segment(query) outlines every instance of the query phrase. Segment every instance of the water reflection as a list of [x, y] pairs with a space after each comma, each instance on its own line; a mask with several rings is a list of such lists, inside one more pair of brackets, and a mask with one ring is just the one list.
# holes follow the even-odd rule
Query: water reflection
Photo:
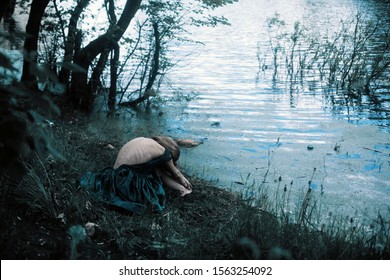
[[[359, 12], [364, 12], [366, 18], [370, 18], [375, 22], [379, 17], [384, 23], [388, 22], [387, 5], [377, 10], [378, 5], [368, 1], [290, 1], [286, 3], [282, 1], [257, 1], [243, 0], [235, 9], [227, 7], [221, 11], [232, 23], [232, 28], [223, 27], [216, 30], [207, 29], [196, 32], [196, 36], [200, 40], [206, 42], [206, 46], [201, 52], [199, 58], [195, 60], [196, 65], [190, 72], [182, 71], [174, 73], [173, 78], [178, 77], [200, 92], [207, 92], [213, 95], [223, 91], [236, 100], [235, 96], [230, 95], [234, 91], [240, 92], [241, 96], [251, 94], [253, 83], [253, 77], [255, 70], [257, 74], [257, 87], [262, 90], [271, 88], [273, 93], [288, 93], [290, 97], [290, 106], [295, 107], [299, 95], [306, 94], [312, 95], [325, 92], [324, 106], [337, 116], [346, 116], [347, 120], [361, 119], [365, 122], [374, 123], [386, 128], [390, 125], [387, 116], [388, 101], [382, 99], [389, 94], [388, 84], [368, 96], [357, 94], [356, 98], [351, 91], [346, 92], [335, 88], [325, 89], [326, 83], [315, 73], [307, 73], [299, 79], [295, 76], [285, 76], [287, 70], [282, 68], [270, 79], [270, 71], [259, 71], [259, 65], [255, 65], [256, 53], [260, 51], [265, 60], [271, 60], [270, 38], [276, 34], [270, 34], [265, 25], [267, 19], [279, 15], [285, 26], [284, 30], [292, 30], [295, 22], [299, 21], [304, 28], [312, 29], [318, 34], [322, 33], [331, 35], [340, 29], [340, 23], [352, 18]], [[297, 49], [305, 56], [309, 49]], [[386, 32], [388, 24], [380, 27]], [[367, 112], [366, 108], [376, 108], [372, 111]], [[282, 42], [280, 48], [289, 43]], [[272, 65], [262, 65], [269, 69]], [[280, 60], [287, 54], [282, 53]], [[196, 79], [197, 83], [193, 85], [192, 81]]]
[[[185, 93], [198, 92], [198, 98], [182, 106], [175, 102], [169, 103], [160, 111], [146, 114], [138, 110], [127, 115], [126, 119], [114, 123], [110, 119], [106, 125], [124, 134], [124, 142], [130, 137], [163, 133], [178, 137], [204, 140], [203, 144], [194, 149], [184, 149], [181, 161], [188, 171], [208, 179], [217, 179], [221, 187], [242, 191], [242, 184], [233, 184], [245, 178], [262, 181], [267, 172], [266, 186], [272, 193], [278, 185], [273, 182], [282, 176], [284, 183], [294, 181], [294, 195], [298, 197], [302, 189], [307, 187], [307, 182], [312, 179], [312, 186], [324, 186], [326, 197], [326, 206], [338, 206], [353, 214], [356, 210], [365, 211], [367, 207], [373, 212], [378, 205], [390, 205], [390, 191], [389, 134], [377, 130], [372, 124], [389, 129], [390, 102], [388, 89], [373, 95], [365, 95], [355, 98], [331, 88], [324, 92], [324, 85], [316, 73], [304, 75], [304, 79], [292, 79], [286, 76], [282, 68], [274, 78], [271, 66], [264, 64], [264, 68], [259, 67], [258, 50], [262, 52], [261, 58], [272, 59], [269, 39], [273, 34], [268, 33], [265, 22], [277, 13], [285, 20], [287, 30], [293, 30], [294, 22], [299, 21], [314, 32], [332, 34], [338, 30], [340, 22], [362, 10], [367, 17], [389, 20], [388, 5], [378, 6], [377, 1], [349, 0], [241, 0], [238, 4], [227, 6], [217, 12], [231, 20], [231, 26], [222, 26], [215, 28], [198, 28], [193, 31], [194, 39], [204, 42], [205, 46], [198, 46], [197, 56], [193, 57], [190, 64], [186, 64], [176, 71], [172, 71], [167, 78], [174, 87], [181, 88]], [[188, 45], [176, 50], [177, 59], [188, 62], [187, 54], [194, 51], [194, 45]], [[169, 96], [172, 92], [170, 87], [161, 87], [162, 94]], [[313, 178], [313, 167], [317, 171]], [[382, 25], [385, 30], [390, 25]]]
[[[206, 140], [202, 146], [183, 151], [183, 160], [188, 169], [207, 178], [216, 178], [221, 186], [240, 190], [242, 184], [233, 184], [250, 175], [250, 179], [261, 181], [268, 169], [267, 187], [272, 192], [277, 186], [272, 182], [282, 176], [285, 183], [294, 180], [296, 196], [305, 187], [313, 172], [313, 167], [317, 170], [312, 183], [324, 187], [326, 195], [326, 205], [330, 207], [335, 205], [349, 213], [372, 211], [377, 205], [390, 205], [390, 165], [386, 148], [389, 144], [389, 107], [388, 90], [378, 94], [352, 97], [332, 88], [327, 89], [316, 73], [305, 75], [303, 80], [291, 80], [279, 73], [277, 79], [273, 80], [272, 71], [259, 71], [258, 49], [262, 50], [268, 60], [272, 54], [269, 45], [269, 35], [266, 29], [266, 20], [278, 12], [291, 30], [295, 21], [300, 21], [317, 33], [324, 32], [331, 34], [339, 29], [338, 23], [363, 10], [366, 17], [388, 17], [385, 7], [377, 8], [375, 1], [342, 0], [319, 1], [299, 0], [290, 1], [250, 0], [241, 0], [239, 4], [222, 8], [219, 12], [229, 19], [232, 25], [215, 28], [205, 28], [194, 31], [194, 39], [206, 43], [199, 50], [198, 55], [188, 67], [183, 67], [167, 76], [171, 83], [189, 92], [195, 91], [199, 93], [198, 98], [176, 112], [166, 110], [164, 127], [169, 129], [170, 135]], [[379, 143], [382, 153], [371, 153]], [[384, 127], [385, 132], [378, 131], [373, 125]]]

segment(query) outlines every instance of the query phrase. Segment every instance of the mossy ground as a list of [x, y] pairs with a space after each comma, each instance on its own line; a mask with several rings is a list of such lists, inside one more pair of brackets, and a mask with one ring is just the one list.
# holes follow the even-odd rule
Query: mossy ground
[[[211, 182], [198, 178], [191, 178], [194, 188], [193, 194], [183, 197], [168, 190], [166, 208], [161, 214], [148, 211], [141, 215], [133, 215], [117, 209], [112, 209], [95, 200], [77, 184], [78, 179], [84, 172], [96, 170], [113, 164], [119, 148], [123, 143], [113, 141], [112, 135], [101, 133], [91, 136], [86, 128], [87, 122], [73, 116], [56, 121], [54, 126], [47, 129], [53, 144], [65, 158], [60, 160], [52, 156], [40, 156], [33, 154], [25, 160], [27, 174], [22, 178], [12, 179], [5, 173], [1, 173], [1, 217], [0, 221], [1, 231], [0, 245], [1, 259], [68, 259], [72, 258], [85, 259], [378, 259], [389, 258], [390, 254], [388, 235], [374, 235], [377, 241], [369, 243], [357, 238], [352, 238], [352, 233], [332, 228], [332, 232], [328, 230], [314, 230], [306, 225], [284, 222], [274, 214], [261, 210], [261, 205], [251, 206], [243, 200], [241, 196], [214, 186]], [[70, 228], [84, 231], [87, 223], [92, 226], [94, 232], [79, 239], [70, 233]], [[383, 246], [378, 249], [375, 245], [379, 243]], [[107, 148], [108, 143], [112, 145], [114, 149]]]

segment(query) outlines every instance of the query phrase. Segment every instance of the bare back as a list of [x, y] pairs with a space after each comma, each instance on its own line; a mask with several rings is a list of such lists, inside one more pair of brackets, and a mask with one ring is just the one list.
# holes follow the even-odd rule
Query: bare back
[[116, 163], [115, 161], [114, 167], [115, 169], [124, 164], [129, 165], [142, 164], [150, 161], [151, 160], [163, 155], [166, 149], [154, 140], [149, 138], [140, 137], [131, 140], [124, 145], [120, 150], [117, 156]]

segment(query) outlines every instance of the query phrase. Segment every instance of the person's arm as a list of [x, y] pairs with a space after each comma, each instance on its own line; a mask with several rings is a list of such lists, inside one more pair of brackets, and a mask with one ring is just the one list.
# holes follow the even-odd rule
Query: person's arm
[[171, 175], [165, 172], [161, 172], [159, 175], [163, 182], [165, 186], [176, 191], [179, 191], [181, 196], [184, 196], [191, 193], [192, 191], [192, 189], [188, 189], [171, 177]]
[[191, 190], [192, 190], [192, 185], [185, 176], [181, 173], [179, 169], [174, 165], [173, 160], [170, 160], [164, 164], [164, 167], [162, 171], [168, 173], [172, 179], [186, 188], [186, 189]]

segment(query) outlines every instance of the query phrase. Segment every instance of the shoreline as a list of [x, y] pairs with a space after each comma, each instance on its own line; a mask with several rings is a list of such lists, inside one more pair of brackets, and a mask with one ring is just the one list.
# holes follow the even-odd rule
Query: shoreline
[[[2, 175], [2, 221], [1, 251], [2, 259], [208, 259], [381, 259], [390, 257], [389, 235], [380, 237], [376, 232], [382, 229], [377, 225], [373, 225], [372, 233], [377, 238], [374, 245], [361, 242], [369, 236], [359, 237], [351, 234], [350, 230], [354, 227], [356, 232], [361, 229], [352, 221], [334, 220], [337, 224], [319, 230], [310, 225], [309, 215], [304, 215], [301, 223], [293, 223], [286, 217], [276, 215], [266, 211], [267, 199], [255, 201], [245, 201], [242, 196], [216, 187], [212, 183], [196, 177], [191, 178], [194, 185], [194, 193], [184, 197], [168, 191], [166, 208], [162, 214], [148, 212], [143, 215], [132, 215], [108, 208], [95, 200], [76, 184], [78, 177], [85, 172], [98, 169], [113, 162], [121, 142], [118, 138], [112, 143], [113, 135], [91, 134], [87, 129], [83, 119], [67, 118], [58, 121], [48, 130], [58, 149], [68, 161], [61, 161], [49, 156], [44, 158], [33, 154], [26, 162], [28, 170], [26, 177], [18, 184]], [[81, 237], [73, 234], [71, 230], [78, 229], [87, 232]], [[115, 149], [107, 149], [108, 144], [112, 145]], [[386, 219], [383, 228], [389, 227]], [[335, 235], [336, 225], [339, 232]]]

